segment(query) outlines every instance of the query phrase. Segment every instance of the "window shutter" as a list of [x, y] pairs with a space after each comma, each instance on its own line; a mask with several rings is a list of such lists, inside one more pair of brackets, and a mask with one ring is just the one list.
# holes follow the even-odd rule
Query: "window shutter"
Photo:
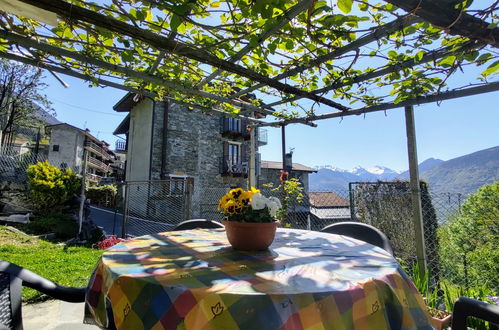
[[241, 121], [241, 132], [245, 134], [249, 134], [249, 130], [248, 132], [247, 127], [249, 124], [249, 120], [245, 118], [244, 117]]
[[229, 143], [225, 141], [223, 144], [223, 155], [225, 159], [228, 159], [229, 153]]
[[220, 123], [219, 121], [220, 127], [219, 126], [220, 133], [224, 133], [224, 123], [225, 117], [223, 116], [220, 117]]
[[242, 162], [246, 162], [249, 161], [249, 155], [246, 154], [247, 150], [247, 148], [245, 144], [243, 142], [240, 147], [240, 159]]

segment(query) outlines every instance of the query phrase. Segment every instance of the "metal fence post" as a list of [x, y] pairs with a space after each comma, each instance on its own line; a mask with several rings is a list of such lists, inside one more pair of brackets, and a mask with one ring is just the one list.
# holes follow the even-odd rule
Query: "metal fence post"
[[192, 217], [192, 204], [193, 188], [194, 184], [193, 179], [187, 178], [186, 177], [184, 183], [185, 191], [184, 195], [185, 201], [184, 205], [185, 209], [185, 219], [191, 219]]
[[121, 236], [122, 238], [126, 238], [126, 231], [128, 223], [128, 216], [129, 196], [129, 185], [126, 181], [124, 184], [125, 189], [124, 198], [123, 220]]

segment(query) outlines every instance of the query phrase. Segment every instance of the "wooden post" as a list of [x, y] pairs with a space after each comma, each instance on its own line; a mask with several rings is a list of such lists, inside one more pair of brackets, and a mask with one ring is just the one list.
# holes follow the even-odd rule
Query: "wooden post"
[[86, 136], [84, 140], [83, 151], [83, 155], [82, 174], [81, 193], [80, 198], [79, 219], [79, 225], [78, 236], [80, 236], [82, 228], [83, 218], [86, 196], [85, 197], [86, 181], [87, 161], [88, 153], [86, 147], [87, 142], [87, 138]]
[[419, 177], [417, 151], [415, 128], [413, 106], [405, 106], [406, 129], [408, 152], [410, 179], [410, 186], [412, 205], [413, 222], [415, 238], [417, 259], [419, 266], [419, 270], [421, 278], [424, 278], [427, 268], [426, 255], [425, 250], [424, 231], [422, 211], [421, 196]]

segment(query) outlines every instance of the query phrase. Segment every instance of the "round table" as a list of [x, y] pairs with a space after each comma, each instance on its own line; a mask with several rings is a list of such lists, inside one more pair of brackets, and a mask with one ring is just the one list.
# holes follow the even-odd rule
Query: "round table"
[[113, 321], [118, 329], [344, 329], [431, 329], [429, 316], [422, 298], [394, 258], [381, 248], [345, 236], [309, 231], [289, 229], [278, 229], [275, 240], [268, 251], [256, 252], [242, 252], [233, 250], [229, 245], [223, 229], [197, 229], [187, 231], [167, 232], [144, 236], [116, 245], [104, 253], [91, 278], [87, 295], [87, 308], [99, 326], [106, 327]]

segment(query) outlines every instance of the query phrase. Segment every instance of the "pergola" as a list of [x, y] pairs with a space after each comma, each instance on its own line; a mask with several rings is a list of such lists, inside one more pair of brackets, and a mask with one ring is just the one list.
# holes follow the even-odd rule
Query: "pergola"
[[[499, 90], [499, 81], [493, 80], [499, 70], [498, 52], [499, 40], [498, 16], [499, 0], [483, 0], [473, 6], [467, 0], [386, 0], [379, 2], [368, 0], [172, 0], [102, 0], [95, 2], [76, 0], [0, 0], [0, 56], [6, 58], [86, 80], [97, 86], [108, 86], [150, 97], [173, 100], [178, 103], [207, 112], [221, 112], [249, 119], [254, 126], [285, 126], [292, 123], [314, 125], [313, 121], [405, 107], [418, 260], [424, 266], [425, 259], [414, 126], [413, 105], [450, 99]], [[470, 69], [474, 77], [465, 85], [457, 85], [452, 73]], [[254, 162], [250, 162], [250, 172], [254, 173]], [[268, 115], [266, 120], [260, 119], [262, 113]]]

